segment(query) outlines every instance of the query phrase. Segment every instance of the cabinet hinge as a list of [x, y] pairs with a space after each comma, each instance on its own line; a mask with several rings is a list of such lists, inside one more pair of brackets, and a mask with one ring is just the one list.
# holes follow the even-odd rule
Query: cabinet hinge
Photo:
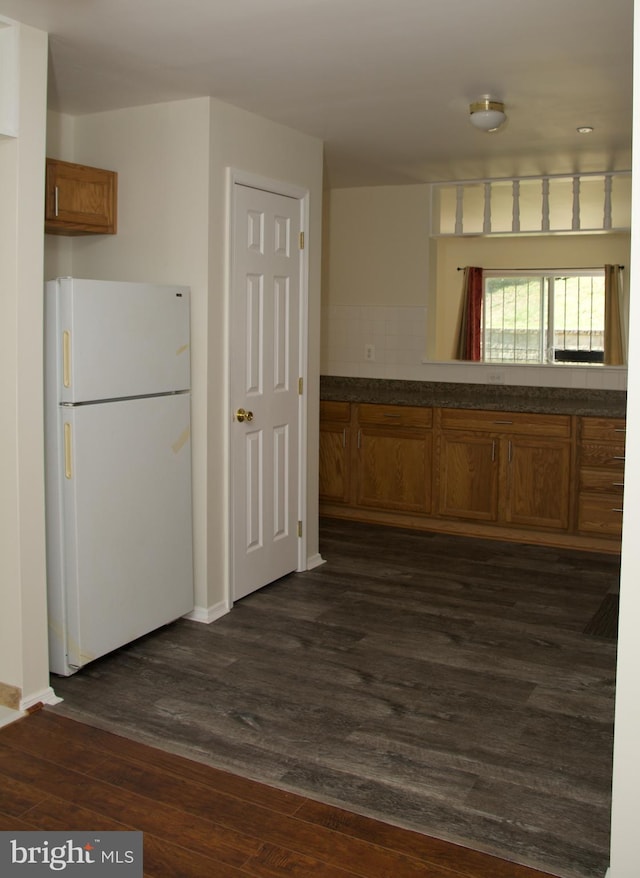
[[297, 524], [297, 534], [300, 539], [302, 537], [303, 529], [303, 525], [301, 520], [299, 520]]
[[303, 378], [299, 376], [298, 383], [298, 394], [301, 395], [303, 394]]
[[304, 250], [305, 242], [305, 234], [302, 230], [299, 234], [299, 248], [300, 250]]

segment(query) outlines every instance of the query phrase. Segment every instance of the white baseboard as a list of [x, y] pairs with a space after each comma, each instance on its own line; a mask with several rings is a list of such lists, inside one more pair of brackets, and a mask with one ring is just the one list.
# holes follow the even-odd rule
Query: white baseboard
[[319, 553], [307, 558], [307, 570], [311, 570], [320, 566], [326, 562]]
[[199, 622], [205, 624], [209, 624], [227, 614], [231, 608], [227, 601], [222, 601], [210, 607], [201, 607], [197, 606], [188, 614], [183, 617], [189, 620]]
[[63, 700], [56, 695], [52, 687], [49, 686], [45, 689], [26, 698], [21, 699], [20, 706], [20, 710], [27, 711], [39, 703], [53, 705], [60, 703]]

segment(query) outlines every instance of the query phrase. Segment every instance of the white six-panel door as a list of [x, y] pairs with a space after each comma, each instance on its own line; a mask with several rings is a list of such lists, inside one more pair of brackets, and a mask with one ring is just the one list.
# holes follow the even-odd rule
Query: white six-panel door
[[299, 410], [301, 280], [300, 236], [300, 200], [235, 183], [234, 188], [234, 233], [230, 320], [231, 368], [230, 391], [232, 425], [231, 442], [232, 550], [232, 600], [236, 600], [296, 569], [298, 562]]

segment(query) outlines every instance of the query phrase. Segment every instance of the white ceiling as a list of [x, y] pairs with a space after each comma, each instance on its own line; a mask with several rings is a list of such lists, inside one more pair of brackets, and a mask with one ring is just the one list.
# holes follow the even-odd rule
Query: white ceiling
[[[326, 175], [330, 186], [376, 185], [441, 180], [629, 169], [631, 165], [632, 59], [632, 0], [288, 0], [0, 0], [0, 14], [50, 32], [49, 107], [73, 115], [190, 97], [210, 95], [322, 139], [326, 148]], [[468, 103], [487, 93], [504, 101], [509, 120], [499, 132], [485, 135], [468, 123]], [[593, 125], [592, 135], [577, 135], [576, 126]]]

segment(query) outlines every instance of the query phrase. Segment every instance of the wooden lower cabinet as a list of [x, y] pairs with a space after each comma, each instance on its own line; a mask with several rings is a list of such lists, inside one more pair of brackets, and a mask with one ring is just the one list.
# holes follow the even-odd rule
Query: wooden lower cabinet
[[357, 505], [409, 512], [429, 513], [431, 509], [431, 487], [432, 439], [430, 435], [418, 435], [409, 430], [364, 427], [360, 429], [357, 470]]
[[571, 474], [571, 445], [569, 441], [552, 439], [512, 437], [507, 440], [507, 456], [504, 519], [509, 524], [566, 530], [569, 525]]
[[451, 431], [442, 433], [440, 439], [439, 464], [439, 511], [442, 515], [487, 522], [498, 521], [498, 480], [499, 472], [497, 439], [491, 436]]
[[570, 417], [517, 413], [446, 409], [441, 411], [441, 424], [439, 464], [439, 513], [443, 516], [529, 527], [565, 530], [569, 527], [572, 448], [571, 441], [571, 421]]
[[530, 413], [333, 402], [321, 402], [320, 459], [320, 496], [322, 513], [363, 520], [440, 531], [606, 551], [618, 551], [620, 541], [624, 438], [624, 420]]
[[579, 470], [577, 527], [580, 532], [620, 540], [622, 531], [622, 511], [626, 424], [624, 419], [612, 419], [584, 417], [579, 421], [578, 462]]
[[432, 409], [415, 407], [359, 405], [357, 409], [357, 449], [355, 469], [356, 489], [355, 494], [357, 506], [426, 514], [431, 511], [432, 435]]
[[349, 402], [331, 401], [322, 401], [320, 407], [319, 470], [319, 496], [321, 501], [345, 504], [350, 502], [351, 408]]
[[442, 432], [439, 463], [439, 511], [441, 515], [477, 521], [496, 522], [532, 527], [565, 529], [569, 526], [571, 451], [571, 442], [563, 440], [530, 439], [497, 435], [457, 433]]

